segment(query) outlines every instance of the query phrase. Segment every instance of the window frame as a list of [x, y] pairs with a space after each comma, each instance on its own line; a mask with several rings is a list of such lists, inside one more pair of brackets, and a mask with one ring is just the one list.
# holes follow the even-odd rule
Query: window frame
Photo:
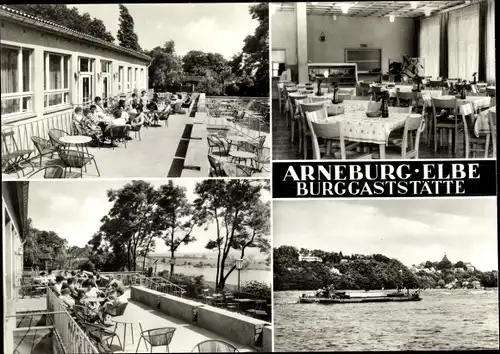
[[[0, 46], [0, 50], [8, 49], [17, 51], [17, 78], [16, 76], [17, 84], [17, 92], [5, 93], [1, 93], [0, 102], [14, 100], [18, 100], [18, 104], [19, 110], [11, 113], [1, 114], [1, 121], [6, 121], [13, 118], [16, 118], [34, 114], [34, 102], [33, 79], [33, 68], [34, 48], [23, 46], [12, 45], [1, 43]], [[28, 80], [29, 90], [24, 92], [24, 78], [25, 76], [23, 70], [23, 53], [26, 49], [29, 54]], [[29, 99], [27, 106], [27, 110], [23, 112], [23, 101], [26, 97]]]
[[[282, 64], [286, 65], [286, 49], [278, 48], [273, 48], [271, 51], [271, 71], [272, 77], [278, 77], [279, 67], [280, 64]], [[272, 52], [274, 51], [278, 52], [283, 52], [285, 61], [281, 62], [283, 61], [273, 60]], [[276, 69], [274, 68], [274, 64], [277, 64]]]
[[[44, 51], [44, 93], [43, 97], [44, 107], [44, 111], [50, 111], [71, 105], [71, 81], [70, 77], [71, 65], [71, 55], [49, 51]], [[60, 57], [61, 63], [61, 89], [51, 89], [50, 87], [49, 70], [50, 56], [55, 56]], [[53, 95], [62, 95], [62, 102], [57, 104], [50, 105], [50, 97]], [[65, 69], [67, 69], [67, 87], [65, 87], [66, 82], [65, 77]]]

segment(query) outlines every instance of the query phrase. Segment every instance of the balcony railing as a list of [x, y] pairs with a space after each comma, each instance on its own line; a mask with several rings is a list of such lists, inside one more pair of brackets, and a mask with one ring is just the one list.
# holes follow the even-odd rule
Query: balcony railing
[[89, 339], [85, 333], [70, 315], [58, 298], [52, 291], [50, 288], [47, 288], [47, 311], [54, 313], [47, 316], [55, 329], [54, 334], [66, 353], [95, 354], [99, 354], [99, 352]]
[[115, 279], [120, 281], [124, 286], [139, 285], [161, 292], [182, 297], [186, 291], [181, 287], [166, 279], [159, 277], [152, 277], [150, 278], [145, 276], [140, 272], [102, 272], [100, 276], [111, 276]]

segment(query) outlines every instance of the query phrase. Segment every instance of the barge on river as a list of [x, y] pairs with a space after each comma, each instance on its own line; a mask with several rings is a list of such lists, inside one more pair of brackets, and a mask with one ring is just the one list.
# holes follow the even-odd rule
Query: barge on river
[[423, 300], [418, 293], [406, 294], [400, 292], [385, 294], [368, 294], [370, 293], [364, 294], [360, 293], [354, 294], [348, 294], [344, 292], [334, 292], [330, 297], [318, 296], [309, 296], [304, 294], [299, 299], [299, 303], [308, 303], [331, 304], [356, 303], [386, 302], [397, 302], [420, 301]]

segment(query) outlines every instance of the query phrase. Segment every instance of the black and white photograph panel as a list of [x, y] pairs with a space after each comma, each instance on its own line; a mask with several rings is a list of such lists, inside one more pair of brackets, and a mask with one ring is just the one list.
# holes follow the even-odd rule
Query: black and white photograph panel
[[[496, 198], [480, 198], [476, 199], [429, 199], [340, 201], [275, 201], [273, 207], [274, 328], [275, 334], [274, 351], [319, 351], [448, 350], [499, 349], [499, 321]], [[297, 210], [301, 210], [301, 217], [290, 218]]]
[[82, 354], [117, 353], [239, 352], [272, 351], [270, 201], [269, 183], [263, 180], [247, 179], [166, 180], [104, 181], [11, 181], [2, 183], [3, 225], [4, 353], [37, 354], [63, 353]]
[[270, 4], [273, 131], [273, 158], [278, 160], [305, 159], [395, 159], [440, 158], [481, 158], [496, 157], [495, 0], [452, 1], [419, 1], [291, 2]]
[[247, 177], [270, 176], [269, 35], [269, 8], [267, 3], [237, 3], [115, 4], [15, 4], [0, 6], [1, 38], [1, 84], [2, 172], [4, 179], [35, 178], [102, 178]]

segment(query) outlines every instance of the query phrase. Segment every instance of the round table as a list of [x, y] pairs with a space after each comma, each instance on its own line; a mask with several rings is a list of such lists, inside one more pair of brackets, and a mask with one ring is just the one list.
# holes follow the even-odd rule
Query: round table
[[236, 135], [229, 135], [225, 138], [230, 141], [230, 143], [228, 147], [228, 152], [230, 151], [232, 143], [233, 142], [241, 143], [242, 142], [248, 142], [248, 138], [242, 136]]
[[256, 155], [253, 153], [245, 151], [233, 151], [235, 152], [230, 152], [229, 155], [233, 158], [230, 160], [234, 161], [235, 159], [239, 161], [237, 162], [241, 162], [241, 160], [244, 160], [246, 165], [246, 161], [250, 158], [252, 162], [254, 158], [255, 160]]
[[75, 145], [77, 151], [79, 146], [82, 146], [82, 151], [84, 146], [92, 141], [92, 138], [87, 136], [79, 135], [72, 135], [74, 136], [67, 135], [69, 136], [64, 136], [58, 139], [62, 142], [62, 143], [70, 145]]

